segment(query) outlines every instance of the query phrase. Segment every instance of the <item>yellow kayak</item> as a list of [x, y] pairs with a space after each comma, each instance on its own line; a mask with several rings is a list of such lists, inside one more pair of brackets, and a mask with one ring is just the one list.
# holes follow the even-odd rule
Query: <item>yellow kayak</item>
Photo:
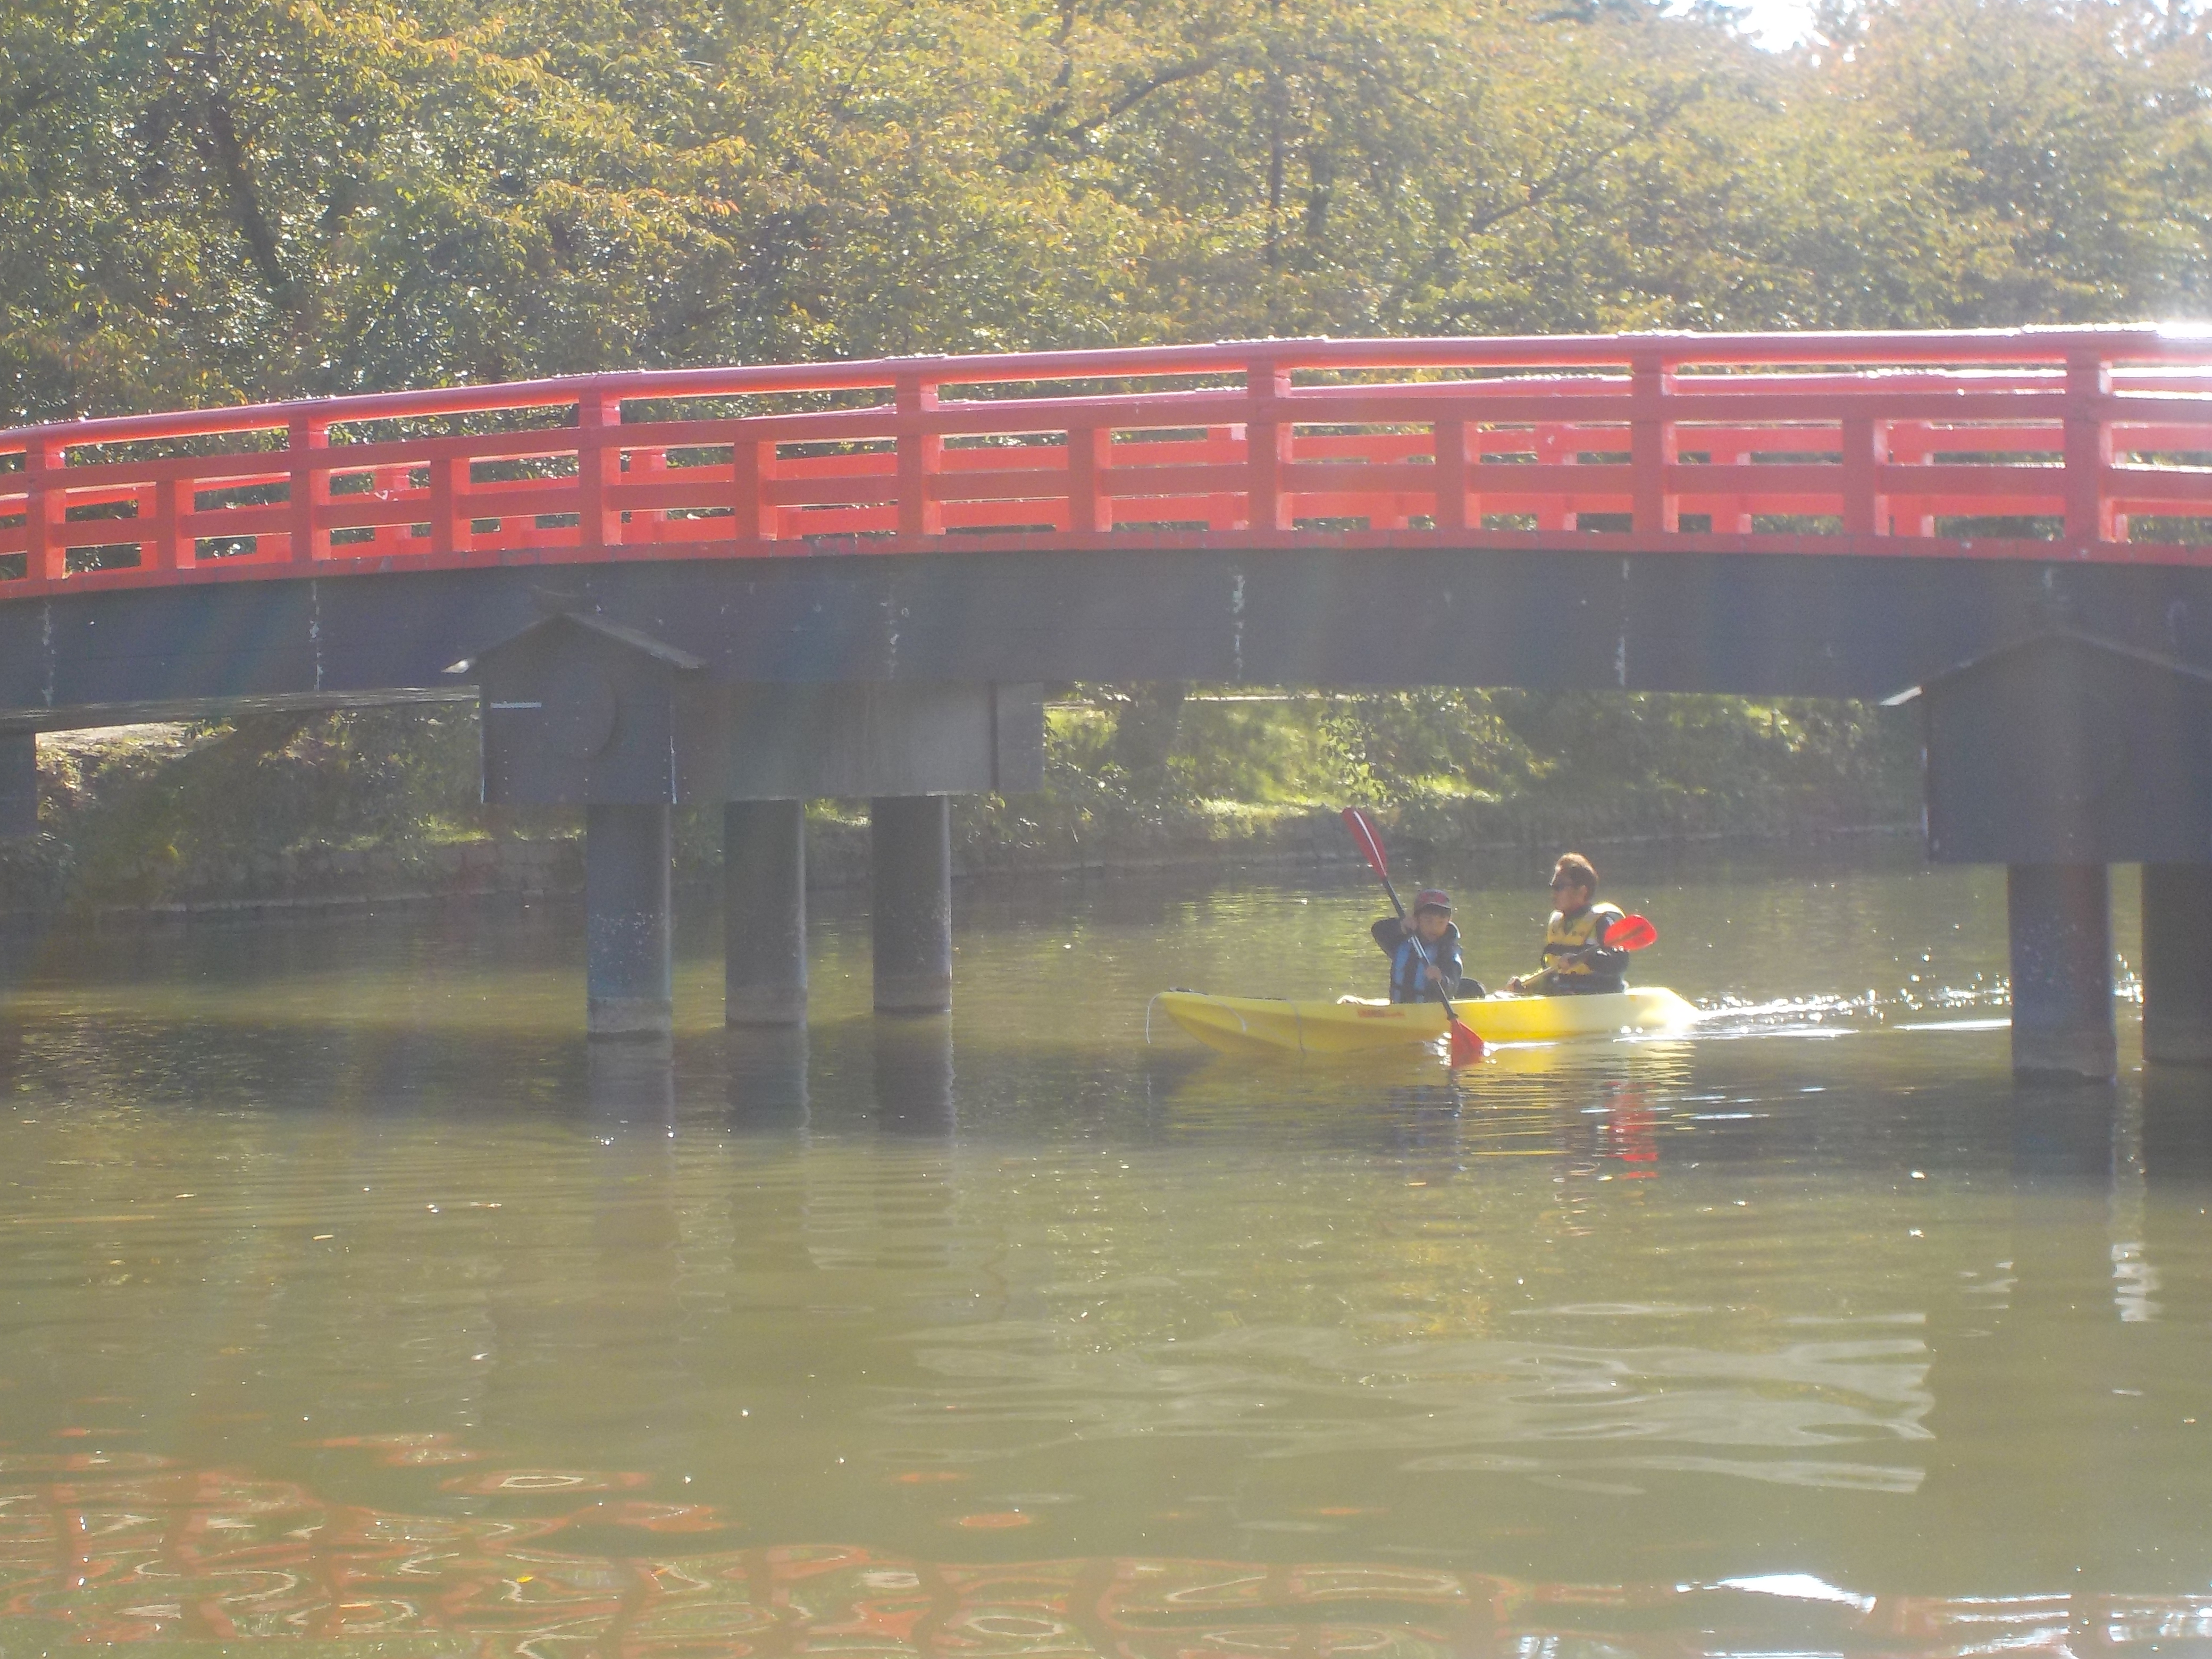
[[[1156, 998], [1158, 1005], [1182, 1030], [1211, 1047], [1229, 1053], [1340, 1054], [1435, 1042], [1445, 1033], [1446, 1018], [1441, 1004], [1393, 1004], [1349, 998], [1336, 1002], [1224, 997], [1188, 991], [1169, 991]], [[1664, 988], [1634, 988], [1622, 993], [1573, 996], [1498, 996], [1455, 1004], [1461, 1015], [1486, 1042], [1553, 1042], [1583, 1037], [1679, 1029], [1699, 1018], [1696, 1007]]]

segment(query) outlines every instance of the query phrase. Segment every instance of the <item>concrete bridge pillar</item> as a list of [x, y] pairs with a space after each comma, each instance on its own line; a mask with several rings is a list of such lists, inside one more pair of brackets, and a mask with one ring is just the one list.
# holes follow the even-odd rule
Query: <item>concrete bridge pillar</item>
[[872, 919], [875, 1009], [884, 1013], [925, 1013], [948, 1011], [951, 1001], [951, 890], [949, 800], [942, 796], [876, 798], [871, 802]]
[[672, 809], [665, 804], [593, 805], [586, 807], [586, 884], [587, 1034], [593, 1038], [657, 1036], [670, 1032], [673, 1020], [671, 910]]
[[2059, 1076], [2109, 1081], [2116, 1073], [2108, 875], [2102, 864], [2014, 864], [2008, 866], [2007, 884], [2012, 1004], [2011, 1047], [2014, 1073], [2021, 1076]]
[[731, 801], [724, 806], [723, 843], [726, 1024], [733, 1027], [804, 1025], [808, 1010], [805, 884], [805, 805], [800, 800]]
[[38, 786], [35, 732], [0, 732], [0, 838], [21, 838], [34, 836], [38, 830]]
[[951, 999], [949, 794], [1034, 791], [1042, 786], [1044, 715], [1042, 686], [981, 682], [757, 682], [717, 679], [708, 658], [598, 611], [577, 609], [548, 614], [455, 665], [477, 680], [485, 804], [587, 805], [588, 1030], [596, 1036], [670, 1030], [670, 809], [711, 801], [725, 807], [726, 1024], [803, 1024], [806, 1005], [802, 802], [815, 798], [872, 799], [875, 1006], [886, 1013], [945, 1012]]
[[2212, 866], [2199, 864], [2145, 864], [2142, 868], [2142, 921], [2143, 1051], [2146, 1060], [2190, 1066], [2212, 1065]]

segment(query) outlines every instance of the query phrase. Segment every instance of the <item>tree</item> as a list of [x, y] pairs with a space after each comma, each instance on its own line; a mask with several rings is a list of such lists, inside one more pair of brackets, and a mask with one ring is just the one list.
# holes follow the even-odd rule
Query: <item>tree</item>
[[2200, 19], [2179, 9], [2163, 12], [2139, 0], [1875, 0], [1861, 10], [1830, 14], [1831, 41], [1813, 68], [1826, 93], [1896, 148], [1913, 147], [1942, 164], [1932, 175], [1942, 215], [1983, 231], [1986, 255], [1962, 269], [1946, 320], [1966, 326], [2202, 315], [2208, 302], [2207, 227], [2212, 221], [2211, 42]]
[[0, 358], [9, 421], [615, 368], [1287, 334], [1914, 325], [2203, 314], [2212, 196], [2206, 28], [2193, 14], [2104, 0], [1836, 0], [1818, 46], [1789, 58], [1755, 51], [1712, 6], [1669, 13], [1635, 0], [21, 0], [0, 16]]

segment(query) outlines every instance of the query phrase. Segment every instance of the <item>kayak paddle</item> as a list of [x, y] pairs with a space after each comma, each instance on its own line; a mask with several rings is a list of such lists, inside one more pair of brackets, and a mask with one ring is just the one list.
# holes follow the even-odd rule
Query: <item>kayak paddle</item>
[[1606, 929], [1600, 942], [1603, 948], [1634, 951], [1647, 948], [1658, 941], [1656, 927], [1647, 918], [1638, 915], [1624, 915]]
[[[1389, 874], [1387, 857], [1374, 822], [1364, 810], [1347, 806], [1340, 816], [1365, 859], [1382, 883], [1401, 926], [1407, 922], [1406, 912]], [[1460, 1018], [1449, 997], [1440, 997], [1449, 1021], [1449, 1063], [1455, 1068], [1482, 1059], [1486, 1048], [1480, 1036]], [[1428, 952], [1417, 931], [1408, 934], [1424, 968], [1431, 965]]]
[[[1631, 952], [1646, 949], [1658, 941], [1656, 926], [1649, 919], [1639, 915], [1629, 915], [1621, 917], [1601, 933], [1592, 945], [1584, 947], [1574, 953], [1577, 958], [1585, 957], [1594, 949], [1607, 949]], [[1513, 984], [1516, 988], [1522, 981], [1516, 980]]]

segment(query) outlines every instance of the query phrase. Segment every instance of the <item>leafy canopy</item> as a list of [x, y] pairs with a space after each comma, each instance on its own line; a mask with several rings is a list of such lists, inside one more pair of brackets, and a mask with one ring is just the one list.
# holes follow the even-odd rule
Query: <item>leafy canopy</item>
[[1711, 0], [1668, 13], [1636, 0], [16, 0], [0, 16], [0, 357], [8, 421], [626, 367], [1288, 334], [1957, 325], [2204, 314], [2212, 186], [2206, 29], [2195, 14], [2134, 0], [1873, 0], [1830, 6], [1815, 44], [1785, 57], [1755, 51]]

